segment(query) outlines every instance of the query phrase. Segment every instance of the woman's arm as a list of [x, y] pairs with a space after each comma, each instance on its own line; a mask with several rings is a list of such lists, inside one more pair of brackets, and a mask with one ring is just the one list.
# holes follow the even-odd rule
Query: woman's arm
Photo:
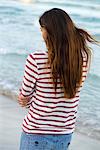
[[26, 62], [24, 74], [22, 85], [21, 90], [20, 88], [20, 93], [18, 97], [18, 101], [21, 106], [23, 107], [28, 106], [29, 108], [29, 104], [30, 105], [32, 101], [31, 101], [32, 99], [31, 98], [33, 93], [34, 93], [36, 81], [38, 77], [38, 71], [36, 62], [32, 54], [31, 54], [29, 55], [28, 56]]

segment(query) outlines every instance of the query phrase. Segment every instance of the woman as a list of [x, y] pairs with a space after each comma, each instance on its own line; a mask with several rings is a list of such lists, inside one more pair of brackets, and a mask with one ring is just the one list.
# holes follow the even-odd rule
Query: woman
[[19, 104], [23, 107], [29, 107], [28, 113], [25, 117], [23, 123], [22, 129], [23, 129], [20, 146], [20, 150], [67, 150], [71, 141], [72, 135], [74, 131], [76, 119], [77, 109], [80, 97], [80, 92], [87, 75], [91, 58], [91, 51], [86, 42], [96, 42], [84, 29], [77, 28], [69, 16], [66, 12], [58, 8], [54, 8], [50, 10], [43, 13], [39, 20], [42, 36], [46, 44], [47, 51], [35, 52], [29, 55], [26, 61], [25, 71], [21, 90], [18, 98]]

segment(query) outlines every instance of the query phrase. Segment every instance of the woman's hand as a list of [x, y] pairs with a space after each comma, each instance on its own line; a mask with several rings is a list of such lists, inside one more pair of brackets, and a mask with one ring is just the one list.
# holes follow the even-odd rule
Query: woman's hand
[[30, 101], [30, 97], [25, 97], [19, 94], [18, 98], [18, 102], [21, 107], [26, 107], [28, 102]]

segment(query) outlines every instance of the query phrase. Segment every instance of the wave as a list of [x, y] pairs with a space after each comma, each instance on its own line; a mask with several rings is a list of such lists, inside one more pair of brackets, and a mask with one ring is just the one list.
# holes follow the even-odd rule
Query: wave
[[[19, 87], [16, 87], [16, 89], [13, 90], [13, 89], [7, 87], [7, 88], [5, 88], [5, 85], [2, 84], [0, 85], [0, 94], [3, 95], [10, 97], [11, 99], [16, 99], [18, 95], [19, 91], [18, 91]], [[90, 84], [90, 83], [88, 83], [88, 81], [92, 81], [92, 83], [95, 81], [96, 83], [100, 83], [100, 76], [92, 74], [89, 75], [88, 80], [86, 84]], [[96, 89], [97, 88], [98, 91], [99, 93], [100, 85], [97, 85]], [[90, 88], [92, 88], [91, 86]], [[94, 80], [94, 81], [93, 80]], [[96, 80], [96, 81], [95, 80]], [[13, 83], [14, 84], [14, 83]], [[91, 85], [92, 86], [92, 85]]]
[[[16, 97], [17, 96], [19, 91], [18, 91], [20, 84], [21, 86], [21, 80], [20, 82], [16, 81], [14, 81], [12, 86], [12, 82], [11, 85], [11, 86], [7, 84], [11, 84], [6, 82], [6, 85], [4, 81], [4, 83], [0, 82], [0, 94], [8, 96], [12, 98], [14, 97], [15, 99]], [[90, 82], [96, 84], [96, 88], [98, 89], [98, 93], [100, 88], [99, 82], [100, 84], [100, 76], [95, 74], [89, 73], [88, 75], [86, 84], [89, 84], [90, 86], [90, 88], [93, 88], [91, 86], [94, 86], [92, 84], [90, 85]], [[3, 80], [2, 78], [1, 81]], [[14, 87], [16, 88], [13, 88]]]
[[[36, 8], [39, 8], [44, 9], [46, 5], [46, 8], [49, 7], [47, 8], [52, 7], [62, 7], [70, 13], [73, 14], [75, 14], [73, 13], [77, 14], [87, 17], [91, 17], [89, 16], [93, 17], [93, 16], [97, 18], [100, 18], [99, 12], [100, 8], [100, 6], [94, 3], [95, 4], [87, 3], [80, 2], [78, 1], [79, 2], [75, 1], [77, 2], [69, 1], [54, 1], [52, 0], [48, 2], [48, 0], [43, 0], [45, 1], [39, 0], [37, 1], [36, 2]], [[0, 13], [10, 14], [14, 15], [15, 12], [15, 14], [26, 11], [29, 8], [21, 5], [23, 4], [19, 3], [17, 4], [20, 4], [15, 7], [15, 5], [7, 5], [5, 6], [4, 4], [0, 6]], [[30, 9], [35, 6], [35, 5], [31, 6], [30, 4]], [[84, 11], [80, 11], [83, 9], [84, 7]]]
[[11, 6], [5, 6], [1, 5], [0, 7], [0, 11], [4, 11], [7, 10], [11, 11], [12, 10], [18, 12], [23, 12], [24, 10], [14, 6], [15, 7]]
[[4, 89], [0, 87], [0, 95], [3, 95], [15, 100], [17, 100], [18, 94], [17, 90], [16, 92], [9, 89]]
[[[41, 1], [43, 0], [39, 1], [42, 7], [41, 7], [42, 9], [46, 7], [45, 6], [49, 7], [48, 6], [51, 8], [52, 6], [55, 7], [63, 8], [66, 12], [66, 9], [68, 13], [73, 14], [78, 14], [82, 16], [89, 17], [93, 17], [100, 18], [99, 12], [100, 8], [100, 6], [93, 4], [88, 3], [90, 4], [87, 3], [85, 5], [82, 1], [81, 3], [79, 2], [75, 3], [77, 2], [65, 1], [67, 2], [53, 1], [54, 0], [47, 2], [49, 1]], [[84, 11], [81, 10], [84, 9]]]
[[17, 55], [22, 56], [26, 56], [30, 53], [26, 53], [22, 52], [24, 53], [20, 52], [11, 53], [13, 52], [8, 52], [6, 53], [0, 53], [0, 55], [4, 55], [9, 56], [7, 55], [12, 56], [19, 56]]
[[0, 48], [0, 55], [25, 55], [23, 56], [28, 55], [28, 52], [24, 50], [15, 52], [8, 51], [8, 50], [4, 48]]
[[[82, 134], [87, 135], [87, 136], [95, 139], [100, 141], [100, 126], [98, 125], [97, 124], [97, 123], [99, 120], [96, 122], [96, 120], [94, 120], [94, 123], [91, 123], [88, 119], [88, 125], [87, 122], [85, 126], [84, 123], [85, 125], [85, 121], [81, 120], [80, 122], [80, 119], [77, 119], [76, 127], [76, 131]], [[90, 117], [89, 115], [88, 117]]]
[[100, 6], [98, 4], [94, 3], [95, 4], [88, 3], [84, 3], [80, 1], [74, 1], [66, 0], [68, 1], [64, 0], [60, 1], [52, 0], [47, 1], [49, 0], [39, 0], [36, 2], [44, 3], [42, 4], [47, 4], [52, 5], [50, 4], [55, 5], [57, 5], [58, 4], [62, 6], [66, 6], [65, 5], [73, 7], [79, 7], [83, 8], [83, 7], [92, 9], [97, 10], [99, 10]]
[[0, 6], [0, 16], [1, 14], [12, 15], [20, 15], [20, 13], [24, 12], [24, 10], [20, 8], [13, 6]]

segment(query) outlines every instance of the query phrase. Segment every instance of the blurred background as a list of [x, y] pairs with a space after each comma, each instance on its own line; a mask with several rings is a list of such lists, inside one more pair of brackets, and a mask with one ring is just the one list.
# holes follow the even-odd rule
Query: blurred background
[[[91, 34], [98, 40], [100, 40], [100, 0], [83, 0], [85, 1], [79, 0], [0, 0], [0, 94], [8, 96], [14, 98], [18, 93], [21, 83], [23, 75], [24, 67], [26, 58], [28, 54], [33, 52], [37, 50], [46, 50], [46, 48], [43, 40], [41, 37], [40, 29], [38, 21], [40, 15], [45, 11], [52, 8], [57, 7], [62, 9], [66, 11], [71, 17], [76, 25], [77, 26], [87, 30]], [[90, 45], [93, 49], [93, 55], [91, 69], [86, 82], [83, 87], [81, 96], [76, 130], [89, 136], [100, 140], [100, 107], [99, 103], [100, 99], [100, 50], [98, 46], [94, 45]]]

